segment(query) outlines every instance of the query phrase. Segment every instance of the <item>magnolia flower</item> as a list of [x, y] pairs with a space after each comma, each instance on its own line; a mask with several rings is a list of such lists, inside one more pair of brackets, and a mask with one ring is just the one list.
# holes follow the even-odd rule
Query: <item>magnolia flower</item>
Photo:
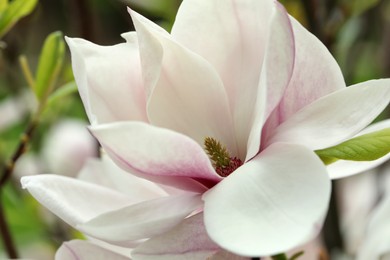
[[107, 259], [114, 260], [129, 260], [130, 258], [107, 249], [100, 246], [92, 242], [80, 240], [74, 240], [63, 243], [62, 245], [57, 251], [55, 257], [56, 260], [65, 260], [90, 259], [103, 260]]
[[[340, 228], [346, 253], [350, 255], [356, 255], [356, 251], [361, 247], [365, 234], [366, 224], [369, 218], [371, 212], [378, 200], [378, 196], [377, 177], [378, 169], [376, 168], [362, 174], [356, 175], [345, 178], [338, 181], [336, 188], [338, 198]], [[376, 258], [367, 258], [371, 260]]]
[[[135, 212], [129, 212], [124, 208], [102, 215], [96, 220], [79, 228], [107, 241], [116, 242], [153, 237], [133, 251], [134, 256], [200, 253], [210, 244], [203, 242], [210, 238], [220, 247], [238, 255], [254, 257], [270, 255], [286, 251], [313, 238], [320, 230], [329, 199], [330, 181], [326, 168], [313, 151], [338, 144], [356, 135], [374, 119], [388, 104], [390, 97], [389, 80], [370, 81], [346, 88], [340, 69], [325, 47], [293, 18], [288, 15], [279, 3], [269, 0], [228, 0], [222, 1], [184, 0], [181, 6], [170, 34], [144, 17], [129, 9], [136, 31], [123, 34], [126, 43], [103, 47], [84, 40], [66, 38], [72, 54], [72, 64], [81, 97], [91, 124], [90, 130], [113, 160], [124, 170], [151, 181], [185, 191], [174, 201], [142, 207], [142, 216], [156, 216], [154, 209], [164, 207], [172, 211], [179, 210], [190, 193], [197, 207], [201, 206], [201, 212], [194, 217], [189, 217], [193, 212], [181, 215], [183, 228], [176, 222], [171, 226], [160, 223], [143, 227], [155, 231], [151, 234], [133, 232], [130, 217]], [[34, 196], [45, 196], [33, 186], [27, 187]], [[197, 236], [201, 226], [208, 235]], [[192, 247], [176, 241], [185, 241], [190, 238]], [[341, 176], [330, 171], [330, 178]], [[178, 240], [178, 234], [182, 234], [186, 237]], [[202, 195], [203, 204], [197, 200]]]
[[357, 258], [355, 258], [359, 260], [370, 259], [381, 259], [386, 260], [390, 259], [390, 246], [388, 241], [390, 234], [390, 227], [389, 223], [390, 213], [390, 200], [389, 191], [387, 190], [383, 199], [382, 200], [373, 211], [368, 222], [366, 227], [365, 238], [363, 241], [361, 246], [358, 251]]
[[390, 259], [390, 244], [387, 242], [390, 235], [390, 227], [389, 223], [390, 213], [390, 198], [389, 194], [390, 188], [389, 184], [390, 174], [389, 164], [387, 164], [369, 171], [364, 174], [352, 176], [338, 181], [337, 186], [340, 204], [340, 213], [341, 231], [343, 238], [346, 253], [353, 259], [363, 260], [366, 259]]
[[[175, 251], [179, 257], [196, 257], [200, 259], [210, 258], [217, 260], [219, 256], [229, 256], [229, 259], [242, 259], [223, 250], [208, 238], [202, 223], [202, 213], [194, 214], [182, 222], [183, 217], [198, 209], [201, 201], [199, 195], [194, 193], [188, 193], [168, 187], [160, 186], [146, 180], [131, 175], [117, 167], [108, 157], [104, 156], [102, 160], [90, 159], [80, 173], [77, 179], [56, 175], [45, 175], [22, 177], [23, 187], [29, 190], [35, 197], [40, 202], [70, 225], [82, 231], [87, 236], [105, 240], [108, 244], [101, 241], [83, 241], [75, 240], [63, 243], [56, 253], [56, 259], [94, 259], [102, 254], [102, 259], [128, 259], [133, 248], [138, 246], [138, 251], [133, 258], [141, 257], [151, 247], [154, 251], [174, 249], [170, 256], [165, 253], [166, 259], [173, 259]], [[118, 210], [127, 221], [119, 220], [116, 227], [109, 228], [103, 224], [100, 228], [96, 226], [108, 215], [116, 214]], [[191, 232], [187, 232], [196, 229], [197, 236], [204, 244], [189, 243], [193, 238]], [[138, 237], [154, 237], [144, 243]], [[168, 246], [160, 241], [169, 240]], [[149, 208], [146, 215], [144, 211]], [[122, 247], [114, 247], [115, 244]], [[179, 254], [177, 249], [182, 250]], [[121, 233], [117, 231], [121, 228]]]
[[44, 161], [48, 168], [49, 172], [62, 175], [72, 176], [76, 176], [83, 166], [85, 161], [90, 157], [96, 156], [97, 152], [97, 147], [96, 142], [92, 136], [88, 132], [84, 122], [76, 120], [67, 119], [61, 121], [50, 129], [50, 130], [46, 136], [43, 144], [42, 155]]
[[22, 119], [28, 112], [33, 111], [37, 108], [36, 99], [35, 101], [32, 93], [26, 92], [21, 95], [16, 97], [8, 98], [0, 102], [0, 114], [2, 115], [0, 119], [0, 132], [21, 121]]

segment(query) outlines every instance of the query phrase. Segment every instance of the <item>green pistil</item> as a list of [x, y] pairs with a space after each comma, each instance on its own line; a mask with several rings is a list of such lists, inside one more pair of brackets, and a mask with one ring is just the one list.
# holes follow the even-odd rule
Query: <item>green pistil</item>
[[231, 158], [226, 148], [219, 142], [213, 138], [209, 137], [205, 137], [204, 143], [205, 149], [215, 168], [224, 168], [229, 166]]

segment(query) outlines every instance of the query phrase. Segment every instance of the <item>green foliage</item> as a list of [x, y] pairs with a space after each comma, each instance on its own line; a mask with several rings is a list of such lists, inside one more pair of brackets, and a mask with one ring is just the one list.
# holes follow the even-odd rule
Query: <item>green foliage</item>
[[9, 3], [8, 0], [0, 0], [0, 39], [12, 28], [15, 23], [23, 17], [31, 13], [34, 9], [37, 3], [37, 0], [15, 0]]
[[8, 4], [8, 0], [0, 0], [0, 14], [2, 12], [7, 8]]
[[47, 101], [46, 107], [50, 107], [60, 100], [64, 97], [77, 92], [77, 86], [75, 82], [73, 81], [72, 81], [60, 87], [51, 95], [49, 97]]
[[272, 259], [273, 260], [288, 260], [287, 256], [283, 253], [277, 255], [275, 255], [271, 257]]
[[271, 256], [272, 260], [295, 260], [302, 256], [305, 253], [302, 251], [299, 252], [294, 254], [290, 257], [286, 257], [288, 256], [284, 253], [279, 254], [277, 255]]
[[162, 15], [168, 18], [167, 16], [173, 16], [170, 18], [174, 18], [177, 10], [178, 1], [176, 0], [144, 0], [140, 1], [134, 0], [128, 0], [128, 3], [132, 4], [146, 10], [151, 13], [155, 15]]
[[367, 10], [373, 7], [380, 2], [378, 1], [380, 0], [355, 0], [351, 2], [352, 8], [352, 14], [355, 15], [359, 15], [366, 11]]
[[4, 205], [7, 209], [7, 218], [11, 227], [12, 227], [13, 234], [17, 234], [16, 239], [19, 244], [27, 244], [35, 240], [40, 239], [47, 238], [46, 228], [47, 228], [41, 218], [37, 201], [30, 196], [23, 196], [27, 193], [20, 194], [18, 190], [9, 184], [2, 188], [3, 194], [3, 201]]
[[38, 65], [35, 82], [34, 91], [39, 101], [43, 101], [52, 90], [57, 79], [63, 64], [65, 53], [65, 44], [63, 38], [62, 32], [52, 32], [46, 39], [40, 55], [39, 63]]
[[299, 251], [301, 252], [298, 252], [291, 256], [289, 260], [295, 260], [304, 255], [304, 251]]
[[159, 25], [168, 31], [170, 31], [176, 16], [177, 10], [181, 1], [177, 0], [124, 0], [129, 6], [133, 6], [138, 9], [142, 9], [142, 13], [157, 17], [163, 18], [163, 21], [158, 21]]
[[317, 155], [322, 159], [325, 164], [330, 164], [338, 160], [365, 161], [370, 161], [378, 159], [384, 156], [390, 152], [390, 127], [382, 130], [367, 134], [356, 137], [335, 146], [320, 150], [316, 151]]

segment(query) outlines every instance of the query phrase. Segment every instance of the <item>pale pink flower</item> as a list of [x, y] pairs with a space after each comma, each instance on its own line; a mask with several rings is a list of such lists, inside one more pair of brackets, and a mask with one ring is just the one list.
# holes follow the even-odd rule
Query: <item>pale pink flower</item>
[[390, 217], [390, 199], [389, 190], [387, 190], [383, 198], [380, 202], [375, 208], [370, 215], [369, 220], [366, 225], [365, 234], [364, 240], [358, 250], [356, 260], [377, 259], [390, 260], [390, 246], [389, 242], [390, 232], [390, 225], [389, 221]]
[[66, 119], [60, 121], [52, 127], [45, 137], [42, 150], [42, 156], [43, 160], [47, 166], [47, 171], [56, 174], [64, 175], [73, 177], [76, 176], [83, 166], [86, 160], [91, 157], [97, 156], [98, 147], [96, 141], [89, 133], [84, 122], [78, 120]]
[[[219, 246], [238, 255], [249, 256], [266, 256], [289, 250], [313, 238], [319, 231], [326, 213], [330, 190], [330, 179], [325, 167], [313, 151], [334, 145], [352, 137], [369, 124], [388, 104], [390, 97], [390, 80], [370, 81], [346, 88], [338, 65], [322, 43], [288, 15], [279, 3], [269, 0], [183, 0], [171, 34], [130, 9], [136, 31], [124, 34], [127, 43], [103, 47], [84, 40], [66, 38], [71, 50], [73, 69], [81, 97], [91, 124], [90, 130], [113, 160], [126, 171], [151, 181], [173, 187], [203, 196], [203, 212], [189, 218], [183, 215], [184, 227], [175, 224], [173, 230], [161, 232], [164, 226], [160, 224], [145, 226], [145, 230], [156, 229], [153, 237], [133, 251], [133, 255], [197, 254], [208, 245], [203, 238], [210, 238]], [[79, 227], [82, 231], [99, 233], [99, 239], [120, 241], [148, 237], [134, 236], [129, 219], [134, 213], [119, 209]], [[203, 148], [206, 137], [216, 139], [228, 150], [231, 160], [224, 177], [218, 175]], [[178, 210], [183, 202], [183, 194], [179, 194], [178, 202], [170, 201], [166, 208]], [[142, 217], [155, 216], [153, 211], [157, 204], [142, 208]], [[189, 247], [173, 241], [184, 241], [190, 237], [193, 244]], [[197, 231], [204, 225], [206, 234], [199, 236]], [[340, 176], [330, 171], [331, 178]]]

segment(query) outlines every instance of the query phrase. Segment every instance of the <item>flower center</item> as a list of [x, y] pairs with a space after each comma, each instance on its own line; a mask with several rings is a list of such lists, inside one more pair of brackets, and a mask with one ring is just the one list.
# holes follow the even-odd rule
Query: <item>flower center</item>
[[229, 175], [243, 164], [239, 158], [235, 157], [231, 157], [229, 153], [225, 147], [218, 141], [210, 137], [206, 137], [204, 141], [204, 147], [218, 175], [222, 177], [226, 177]]

